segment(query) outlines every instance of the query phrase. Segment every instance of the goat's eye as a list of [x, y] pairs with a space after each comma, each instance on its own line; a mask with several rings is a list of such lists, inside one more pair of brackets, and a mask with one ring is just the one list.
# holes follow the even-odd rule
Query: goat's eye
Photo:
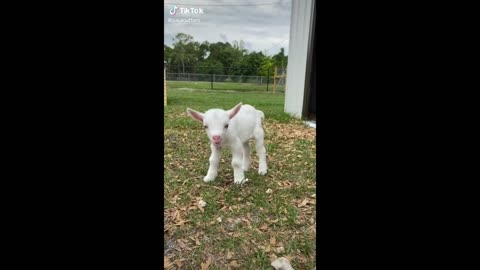
[[223, 127], [228, 128], [229, 125], [227, 124]]
[[204, 125], [204, 128], [207, 129], [209, 127], [206, 125]]

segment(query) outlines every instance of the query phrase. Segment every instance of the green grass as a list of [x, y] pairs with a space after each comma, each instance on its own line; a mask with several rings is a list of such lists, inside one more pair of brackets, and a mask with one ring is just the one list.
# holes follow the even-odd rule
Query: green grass
[[[293, 267], [297, 269], [312, 269], [316, 266], [315, 257], [316, 242], [314, 230], [316, 222], [315, 205], [315, 131], [304, 126], [300, 120], [293, 119], [284, 113], [284, 95], [280, 93], [250, 92], [227, 92], [193, 91], [170, 89], [167, 85], [168, 95], [168, 104], [165, 109], [164, 142], [164, 187], [165, 255], [172, 264], [165, 269], [201, 269], [201, 264], [211, 257], [211, 263], [208, 269], [228, 269], [227, 264], [233, 269], [272, 269], [270, 264], [274, 257], [289, 257]], [[265, 140], [269, 170], [267, 175], [263, 176], [258, 175], [258, 161], [253, 141], [252, 144], [252, 167], [245, 175], [250, 180], [242, 186], [233, 184], [233, 171], [231, 167], [231, 153], [225, 149], [220, 163], [218, 176], [215, 181], [208, 183], [202, 181], [207, 171], [209, 154], [208, 140], [201, 124], [191, 119], [185, 112], [187, 106], [201, 112], [213, 107], [229, 109], [240, 102], [253, 105], [265, 113]], [[207, 204], [203, 212], [195, 206], [201, 197]], [[284, 248], [285, 253], [277, 253], [279, 245]], [[275, 245], [270, 244], [271, 238], [275, 238]], [[266, 193], [267, 189], [271, 189], [273, 193]]]
[[[212, 82], [194, 81], [167, 81], [167, 89], [175, 89], [182, 88], [195, 89], [214, 90], [228, 90], [248, 92], [252, 91], [261, 92], [267, 92], [267, 87], [266, 83], [262, 84], [246, 83], [222, 82], [213, 82], [213, 89], [212, 88]], [[284, 92], [286, 86], [282, 85], [278, 85], [276, 91], [277, 92]], [[273, 92], [273, 83], [268, 84], [268, 92]]]
[[[207, 91], [194, 91], [171, 89], [167, 86], [168, 92], [168, 105], [165, 109], [165, 128], [171, 128], [190, 129], [193, 124], [192, 119], [186, 116], [186, 108], [189, 107], [198, 111], [205, 111], [213, 107], [225, 109], [230, 109], [240, 102], [251, 105], [263, 111], [266, 119], [276, 120], [285, 123], [291, 121], [290, 116], [284, 112], [284, 102], [285, 96], [280, 93], [269, 93], [265, 92], [257, 93], [249, 93], [239, 92], [223, 93]], [[176, 117], [176, 113], [180, 114], [185, 117]]]

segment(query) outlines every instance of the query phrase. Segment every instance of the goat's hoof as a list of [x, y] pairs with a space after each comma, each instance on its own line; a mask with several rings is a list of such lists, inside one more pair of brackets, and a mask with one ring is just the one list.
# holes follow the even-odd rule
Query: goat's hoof
[[215, 178], [216, 177], [206, 176], [204, 178], [204, 182], [210, 182], [214, 180]]
[[266, 175], [267, 173], [267, 169], [259, 169], [258, 172], [258, 174], [262, 175]]

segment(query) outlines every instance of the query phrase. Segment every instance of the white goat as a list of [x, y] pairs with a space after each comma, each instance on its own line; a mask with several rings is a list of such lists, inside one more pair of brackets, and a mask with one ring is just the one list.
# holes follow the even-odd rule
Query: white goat
[[232, 165], [234, 172], [234, 183], [239, 184], [243, 183], [244, 179], [244, 171], [248, 171], [251, 162], [249, 140], [254, 137], [256, 144], [256, 148], [259, 160], [259, 168], [258, 173], [263, 176], [267, 173], [266, 150], [264, 146], [264, 131], [262, 127], [262, 122], [264, 118], [264, 113], [247, 104], [243, 105], [240, 103], [232, 109], [227, 111], [220, 109], [211, 109], [203, 113], [187, 108], [187, 113], [194, 119], [203, 123], [210, 141], [211, 155], [209, 159], [210, 165], [207, 174], [204, 178], [205, 182], [213, 181], [216, 177], [222, 148], [224, 146], [229, 146], [232, 152]]

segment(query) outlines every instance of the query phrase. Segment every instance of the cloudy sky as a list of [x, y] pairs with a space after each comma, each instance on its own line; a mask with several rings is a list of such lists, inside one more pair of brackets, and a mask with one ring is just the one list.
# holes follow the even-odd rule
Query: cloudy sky
[[[291, 0], [175, 0], [165, 0], [164, 9], [164, 24], [165, 34], [164, 41], [166, 45], [172, 46], [172, 39], [176, 34], [180, 32], [188, 34], [194, 37], [194, 40], [200, 42], [207, 41], [211, 43], [218, 42], [230, 42], [243, 40], [248, 51], [262, 51], [266, 50], [268, 55], [272, 55], [278, 53], [281, 47], [285, 48], [285, 53], [288, 54], [288, 47], [290, 24]], [[198, 12], [199, 14], [184, 13], [187, 8], [191, 12], [193, 7], [193, 12]], [[176, 5], [175, 16], [169, 13]], [[201, 10], [204, 14], [200, 14]]]

